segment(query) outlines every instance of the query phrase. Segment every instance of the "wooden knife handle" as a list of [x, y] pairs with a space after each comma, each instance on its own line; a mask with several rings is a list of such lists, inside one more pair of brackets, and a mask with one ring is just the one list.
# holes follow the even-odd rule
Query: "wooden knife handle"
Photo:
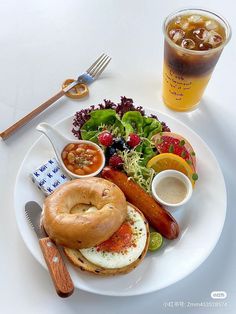
[[62, 90], [56, 94], [49, 99], [31, 112], [21, 119], [7, 129], [1, 133], [0, 132], [0, 137], [4, 140], [10, 136], [20, 128], [30, 121], [46, 109], [52, 104], [64, 95], [66, 93]]
[[39, 239], [39, 243], [43, 253], [46, 262], [57, 293], [60, 297], [66, 297], [70, 296], [73, 292], [74, 290], [74, 286], [72, 280], [68, 271], [65, 265], [61, 255], [58, 249], [55, 244], [51, 241], [49, 237]]

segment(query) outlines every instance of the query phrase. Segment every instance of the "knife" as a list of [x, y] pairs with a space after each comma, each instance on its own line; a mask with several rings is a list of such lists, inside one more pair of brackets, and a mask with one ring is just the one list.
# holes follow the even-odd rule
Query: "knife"
[[68, 271], [65, 265], [61, 255], [57, 247], [47, 235], [43, 229], [40, 224], [41, 215], [42, 213], [42, 209], [39, 204], [33, 201], [28, 201], [25, 206], [25, 214], [28, 221], [30, 225], [33, 229], [37, 235], [42, 252], [54, 285], [57, 293], [61, 297], [67, 297], [71, 295], [74, 290], [74, 286], [72, 280]]

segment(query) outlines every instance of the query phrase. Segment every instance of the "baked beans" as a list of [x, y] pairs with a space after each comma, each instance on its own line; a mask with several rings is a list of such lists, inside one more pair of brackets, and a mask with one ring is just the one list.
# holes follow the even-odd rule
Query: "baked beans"
[[69, 143], [63, 150], [61, 156], [64, 163], [67, 169], [73, 173], [77, 175], [87, 175], [97, 171], [101, 166], [103, 159], [102, 160], [102, 155], [98, 148], [91, 144], [83, 143]]

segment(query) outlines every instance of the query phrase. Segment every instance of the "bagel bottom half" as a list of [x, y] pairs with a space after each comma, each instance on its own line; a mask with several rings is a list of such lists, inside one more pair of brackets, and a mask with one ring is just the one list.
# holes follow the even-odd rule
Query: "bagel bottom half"
[[[71, 262], [77, 267], [79, 267], [82, 271], [86, 271], [98, 275], [110, 275], [125, 274], [131, 271], [141, 263], [147, 252], [149, 243], [150, 235], [148, 223], [140, 210], [127, 202], [128, 211], [126, 220], [121, 227], [125, 224], [129, 224], [132, 229], [132, 238], [133, 244], [132, 248], [125, 249], [121, 252], [116, 252], [98, 251], [99, 246], [93, 247], [93, 248], [77, 250], [64, 247], [65, 254], [69, 260]], [[113, 236], [113, 246], [115, 240], [116, 232]], [[103, 243], [106, 244], [107, 240]]]

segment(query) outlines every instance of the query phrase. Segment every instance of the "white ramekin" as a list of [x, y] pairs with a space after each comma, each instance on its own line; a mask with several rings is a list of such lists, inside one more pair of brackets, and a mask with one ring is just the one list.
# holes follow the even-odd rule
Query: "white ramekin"
[[[154, 178], [152, 184], [152, 194], [155, 199], [160, 203], [163, 205], [171, 207], [175, 207], [183, 205], [188, 202], [192, 195], [193, 189], [192, 184], [190, 180], [186, 175], [181, 172], [174, 170], [166, 170], [159, 172]], [[185, 197], [181, 202], [177, 203], [168, 203], [161, 199], [157, 193], [156, 190], [157, 185], [163, 178], [167, 178], [165, 177], [174, 177], [180, 179], [185, 185], [187, 189], [187, 192]]]

